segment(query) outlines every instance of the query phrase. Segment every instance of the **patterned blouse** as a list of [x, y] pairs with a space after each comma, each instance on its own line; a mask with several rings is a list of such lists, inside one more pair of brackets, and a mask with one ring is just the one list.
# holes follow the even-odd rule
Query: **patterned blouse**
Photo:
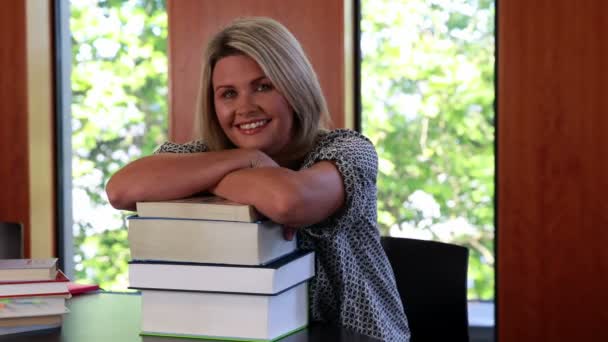
[[[372, 143], [360, 133], [345, 128], [320, 134], [313, 148], [306, 156], [299, 170], [308, 168], [320, 161], [334, 161], [344, 181], [345, 201], [344, 207], [322, 222], [298, 229], [298, 240], [300, 249], [314, 250], [317, 256], [316, 273], [310, 284], [310, 312], [313, 320], [336, 323], [366, 335], [378, 338], [385, 341], [409, 341], [410, 335], [408, 324], [396, 286], [393, 272], [381, 245], [377, 225], [376, 193], [377, 155]], [[156, 153], [193, 153], [207, 151], [206, 145], [199, 141], [184, 144], [164, 143]]]

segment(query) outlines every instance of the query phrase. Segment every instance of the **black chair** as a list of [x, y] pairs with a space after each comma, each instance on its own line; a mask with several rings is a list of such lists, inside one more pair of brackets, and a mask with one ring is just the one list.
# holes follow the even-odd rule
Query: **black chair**
[[469, 341], [467, 299], [467, 283], [468, 249], [464, 247], [445, 243], [393, 237], [382, 237], [382, 244], [393, 268], [397, 285], [409, 323], [412, 342], [439, 341]]
[[0, 222], [0, 259], [12, 259], [23, 258], [24, 256], [23, 228], [21, 223], [9, 222]]

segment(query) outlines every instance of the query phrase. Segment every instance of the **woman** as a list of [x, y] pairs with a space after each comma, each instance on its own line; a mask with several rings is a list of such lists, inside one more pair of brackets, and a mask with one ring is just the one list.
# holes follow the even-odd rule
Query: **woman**
[[314, 249], [317, 256], [317, 273], [310, 286], [310, 310], [312, 319], [339, 324], [367, 335], [389, 341], [408, 341], [410, 334], [391, 268], [381, 246], [376, 223], [376, 191], [377, 155], [371, 142], [359, 133], [344, 129], [330, 131], [326, 129], [329, 116], [326, 103], [316, 76], [299, 43], [284, 26], [269, 18], [243, 18], [235, 21], [214, 36], [207, 47], [203, 62], [198, 113], [200, 140], [184, 144], [164, 143], [154, 155], [137, 160], [117, 172], [107, 184], [107, 195], [115, 208], [133, 210], [137, 201], [167, 200], [186, 197], [204, 191], [238, 202], [252, 205], [269, 218], [286, 226], [286, 238], [291, 239], [297, 231], [300, 249]]

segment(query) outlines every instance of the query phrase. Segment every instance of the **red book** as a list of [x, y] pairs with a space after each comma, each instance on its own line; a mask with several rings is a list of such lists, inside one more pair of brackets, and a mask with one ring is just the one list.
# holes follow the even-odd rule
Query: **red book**
[[68, 282], [68, 287], [69, 291], [72, 296], [86, 293], [100, 290], [100, 289], [99, 285], [93, 284], [79, 284], [71, 282], [69, 284]]
[[69, 279], [59, 270], [54, 280], [38, 281], [22, 281], [18, 282], [14, 281], [6, 282], [0, 282], [0, 298], [15, 297], [47, 296], [65, 295], [69, 295], [68, 286]]

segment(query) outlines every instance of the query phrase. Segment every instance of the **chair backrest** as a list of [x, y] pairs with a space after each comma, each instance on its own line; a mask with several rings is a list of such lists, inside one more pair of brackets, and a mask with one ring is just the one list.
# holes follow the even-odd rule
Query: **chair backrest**
[[382, 237], [382, 244], [394, 271], [397, 285], [410, 326], [412, 342], [435, 341], [469, 341], [467, 301], [467, 283], [468, 249], [464, 247], [445, 243], [404, 238]]
[[7, 222], [0, 222], [0, 259], [11, 259], [22, 258], [24, 257], [23, 228], [21, 223]]

